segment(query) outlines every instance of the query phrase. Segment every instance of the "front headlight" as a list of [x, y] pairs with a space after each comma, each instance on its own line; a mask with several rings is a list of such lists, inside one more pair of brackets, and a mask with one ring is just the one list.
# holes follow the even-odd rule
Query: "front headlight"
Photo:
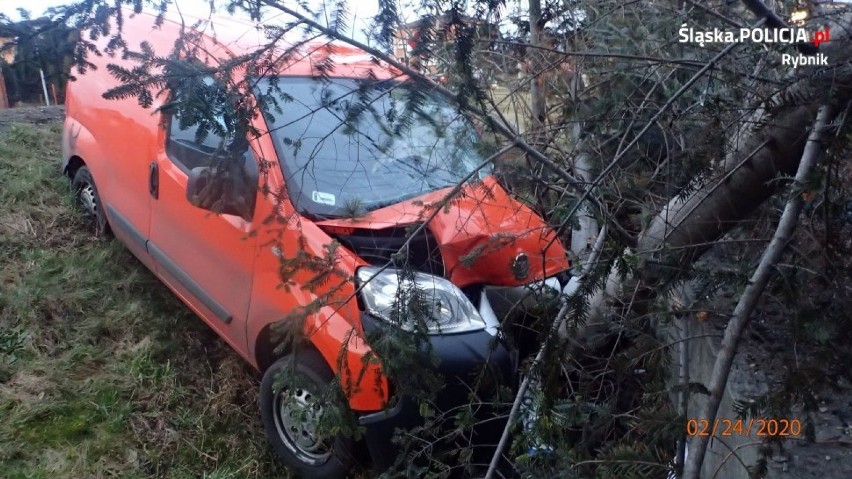
[[416, 329], [416, 323], [419, 318], [429, 334], [441, 334], [476, 331], [486, 328], [485, 322], [466, 296], [451, 282], [443, 278], [419, 272], [405, 272], [390, 268], [380, 272], [380, 268], [372, 267], [360, 267], [357, 272], [358, 280], [362, 283], [361, 298], [367, 311], [378, 318], [397, 325], [406, 330], [412, 331]]

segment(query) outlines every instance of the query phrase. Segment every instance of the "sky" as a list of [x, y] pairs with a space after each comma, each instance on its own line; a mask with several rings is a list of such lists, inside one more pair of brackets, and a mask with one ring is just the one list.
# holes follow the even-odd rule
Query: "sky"
[[16, 12], [17, 8], [24, 8], [28, 10], [36, 16], [44, 12], [47, 8], [69, 3], [67, 0], [2, 0], [2, 6], [0, 6], [0, 13], [3, 13], [15, 19], [19, 18]]
[[[368, 32], [371, 30], [372, 20], [378, 11], [378, 0], [348, 0], [350, 12], [350, 30], [346, 32], [349, 37], [370, 44], [371, 40]], [[48, 8], [74, 3], [75, 0], [0, 0], [0, 13], [5, 14], [13, 20], [21, 19], [16, 10], [23, 7], [28, 10], [32, 17], [38, 17], [44, 14]], [[209, 6], [210, 0], [172, 0], [180, 9], [184, 13], [195, 14], [205, 18], [209, 12]], [[399, 0], [400, 16], [403, 23], [414, 21], [424, 13], [420, 6], [421, 0]], [[315, 10], [320, 10], [322, 5], [332, 0], [303, 0]], [[295, 0], [282, 0], [290, 6], [294, 6], [299, 3]], [[218, 13], [225, 15], [227, 14], [224, 9], [220, 9]], [[226, 0], [214, 0], [217, 4]], [[507, 2], [516, 5], [525, 3]], [[170, 11], [174, 11], [174, 7], [170, 7]]]
[[[73, 0], [0, 0], [0, 12], [15, 20], [20, 18], [17, 12], [17, 8], [26, 8], [34, 18], [44, 13], [48, 8], [73, 3]], [[351, 13], [357, 21], [351, 23], [355, 30], [353, 37], [363, 41], [367, 37], [362, 31], [368, 28], [373, 17], [377, 14], [378, 0], [349, 0]], [[184, 13], [209, 13], [209, 0], [174, 0]], [[308, 0], [308, 4], [322, 5], [324, 0]]]
[[[47, 8], [66, 4], [73, 3], [73, 0], [0, 0], [2, 4], [0, 11], [17, 19], [16, 10], [19, 8], [25, 8], [36, 16], [45, 12]], [[374, 15], [377, 8], [377, 0], [371, 1], [358, 0], [349, 2], [354, 5], [353, 10], [358, 10], [358, 15]], [[200, 8], [206, 11], [209, 0], [175, 0], [178, 5], [183, 9], [188, 9]], [[323, 0], [309, 0], [309, 3], [321, 4]]]

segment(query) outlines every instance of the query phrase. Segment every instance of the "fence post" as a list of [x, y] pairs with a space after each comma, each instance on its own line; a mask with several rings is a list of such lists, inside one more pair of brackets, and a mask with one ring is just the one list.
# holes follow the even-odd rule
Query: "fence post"
[[46, 106], [51, 106], [50, 99], [48, 95], [48, 91], [44, 73], [43, 69], [39, 69], [39, 70], [44, 97], [44, 98]]
[[0, 109], [9, 108], [9, 104], [7, 91], [4, 77], [2, 71], [0, 71]]

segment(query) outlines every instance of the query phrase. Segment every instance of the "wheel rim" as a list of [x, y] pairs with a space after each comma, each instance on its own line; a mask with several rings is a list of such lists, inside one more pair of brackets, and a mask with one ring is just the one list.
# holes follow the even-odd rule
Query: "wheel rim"
[[83, 184], [79, 191], [79, 202], [85, 214], [93, 217], [97, 215], [97, 209], [98, 207], [94, 189], [90, 183]]
[[304, 462], [315, 465], [325, 462], [331, 456], [331, 449], [326, 439], [317, 432], [318, 423], [323, 413], [323, 407], [317, 404], [317, 397], [305, 388], [296, 388], [292, 390], [284, 389], [278, 394], [274, 403], [274, 416], [276, 428], [279, 435], [286, 447]]

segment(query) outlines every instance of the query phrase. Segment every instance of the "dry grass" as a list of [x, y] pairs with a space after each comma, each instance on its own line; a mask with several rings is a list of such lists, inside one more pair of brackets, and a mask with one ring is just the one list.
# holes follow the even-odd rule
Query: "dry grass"
[[14, 125], [0, 137], [0, 333], [0, 478], [168, 477], [246, 478], [287, 477], [287, 472], [273, 458], [265, 442], [256, 407], [257, 375], [116, 241], [95, 239], [71, 204], [68, 182], [58, 174], [60, 128], [56, 125], [36, 126]]

